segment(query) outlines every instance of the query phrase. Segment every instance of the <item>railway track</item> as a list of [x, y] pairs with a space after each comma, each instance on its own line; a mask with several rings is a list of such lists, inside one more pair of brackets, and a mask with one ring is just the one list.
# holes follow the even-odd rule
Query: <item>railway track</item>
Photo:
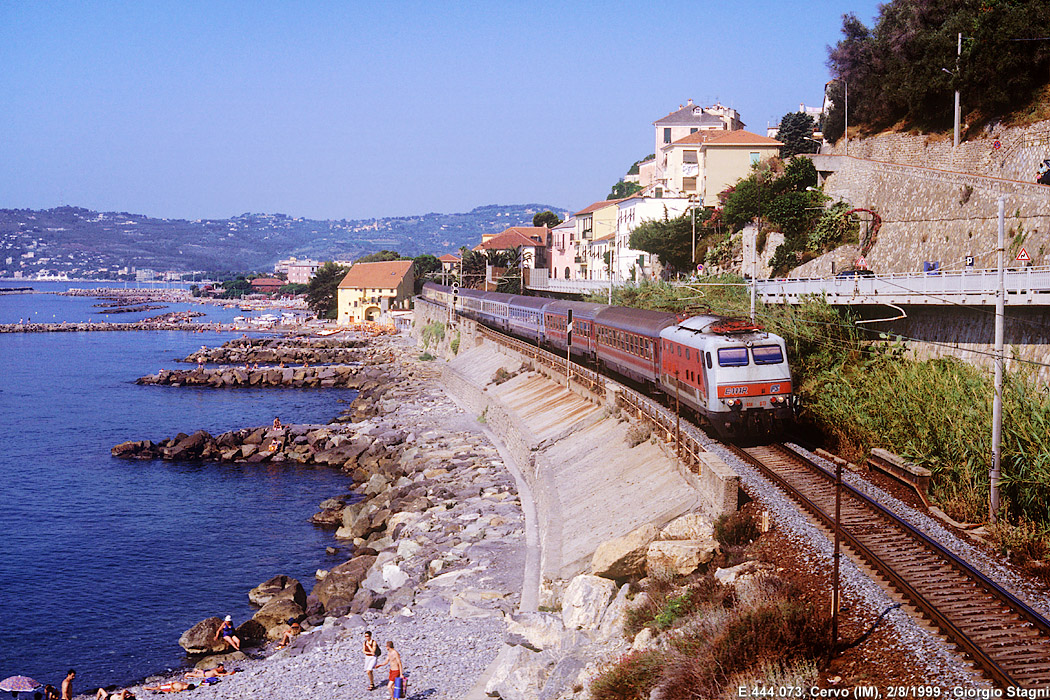
[[[841, 488], [840, 537], [954, 642], [999, 686], [1050, 691], [1050, 623], [1025, 603], [893, 513], [843, 481]], [[816, 463], [782, 445], [730, 449], [786, 490], [795, 501], [829, 527], [834, 529], [835, 495], [835, 475]]]

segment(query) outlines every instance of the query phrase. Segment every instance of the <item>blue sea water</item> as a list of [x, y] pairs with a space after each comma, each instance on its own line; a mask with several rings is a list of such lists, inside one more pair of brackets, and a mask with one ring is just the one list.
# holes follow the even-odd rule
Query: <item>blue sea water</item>
[[[170, 332], [97, 332], [93, 333], [0, 334], [0, 478], [3, 500], [0, 510], [0, 608], [8, 617], [0, 627], [0, 677], [21, 673], [57, 685], [69, 667], [78, 670], [77, 689], [128, 682], [185, 660], [177, 641], [181, 632], [207, 616], [232, 614], [237, 625], [253, 613], [246, 590], [277, 574], [291, 574], [310, 588], [314, 571], [342, 561], [325, 554], [325, 546], [336, 545], [331, 533], [306, 522], [322, 499], [348, 492], [349, 480], [334, 470], [295, 465], [141, 462], [112, 459], [109, 448], [127, 439], [161, 439], [202, 428], [214, 433], [270, 423], [276, 415], [286, 422], [328, 422], [355, 394], [347, 390], [205, 389], [139, 386], [133, 382], [205, 344], [216, 345], [236, 335]], [[87, 300], [43, 295], [0, 296], [0, 321], [44, 308], [60, 320], [79, 321]]]

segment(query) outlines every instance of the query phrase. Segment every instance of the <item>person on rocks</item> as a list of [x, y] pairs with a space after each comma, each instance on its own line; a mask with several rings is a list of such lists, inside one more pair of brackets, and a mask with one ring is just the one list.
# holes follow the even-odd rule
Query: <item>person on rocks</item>
[[67, 673], [67, 675], [61, 684], [61, 690], [60, 694], [61, 700], [73, 700], [72, 682], [76, 675], [76, 671], [74, 669], [70, 669]]
[[377, 667], [388, 666], [389, 669], [388, 684], [390, 700], [395, 700], [395, 683], [398, 678], [403, 678], [403, 663], [399, 653], [395, 650], [393, 641], [386, 642], [387, 652], [387, 658], [381, 663], [377, 664]]
[[52, 685], [49, 684], [44, 686], [44, 690], [43, 691], [45, 700], [60, 700], [60, 696], [58, 690]]
[[380, 652], [378, 642], [373, 639], [370, 631], [365, 631], [362, 652], [364, 656], [364, 668], [368, 680], [369, 690], [374, 690], [376, 686], [373, 677], [373, 672], [376, 667]]
[[165, 693], [180, 692], [187, 690], [192, 690], [197, 687], [193, 684], [176, 680], [152, 686], [143, 686], [143, 689], [151, 692], [163, 692]]
[[126, 688], [121, 690], [110, 693], [103, 688], [101, 686], [96, 693], [96, 700], [131, 700], [135, 698], [134, 694]]
[[289, 627], [285, 632], [277, 647], [279, 649], [283, 648], [289, 644], [291, 640], [301, 632], [301, 625], [297, 622], [292, 622]]
[[241, 649], [241, 642], [236, 635], [232, 622], [232, 616], [226, 615], [224, 621], [217, 631], [214, 638], [217, 642], [220, 636], [222, 636], [226, 644], [239, 652]]
[[279, 417], [275, 417], [273, 423], [272, 428], [275, 432], [282, 429], [282, 424]]

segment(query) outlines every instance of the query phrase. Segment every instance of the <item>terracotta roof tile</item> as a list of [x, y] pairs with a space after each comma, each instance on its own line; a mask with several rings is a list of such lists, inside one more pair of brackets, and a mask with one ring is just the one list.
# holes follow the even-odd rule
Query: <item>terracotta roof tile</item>
[[345, 289], [354, 289], [371, 288], [390, 289], [395, 288], [412, 272], [413, 260], [400, 260], [398, 261], [390, 261], [359, 263], [354, 264], [340, 283], [338, 288]]
[[546, 227], [511, 227], [475, 247], [474, 250], [506, 250], [515, 249], [522, 246], [533, 247], [541, 247], [546, 245], [547, 235], [550, 230]]
[[713, 145], [724, 146], [738, 145], [757, 146], [783, 146], [783, 143], [771, 138], [743, 130], [736, 130], [734, 131], [716, 132], [704, 141], [704, 145], [708, 147]]
[[574, 216], [579, 216], [587, 214], [610, 205], [614, 205], [624, 200], [622, 199], [614, 199], [612, 200], [602, 200], [594, 203], [576, 213]]
[[447, 253], [439, 258], [439, 262], [458, 262], [461, 260], [461, 256], [451, 253]]

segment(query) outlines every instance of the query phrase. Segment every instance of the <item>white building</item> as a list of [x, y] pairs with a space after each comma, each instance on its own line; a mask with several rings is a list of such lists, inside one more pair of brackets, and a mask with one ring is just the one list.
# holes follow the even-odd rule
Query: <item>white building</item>
[[690, 203], [688, 198], [658, 198], [639, 195], [619, 201], [616, 222], [615, 251], [615, 282], [619, 284], [654, 277], [654, 260], [651, 254], [636, 250], [630, 248], [630, 235], [638, 225], [646, 221], [659, 220], [666, 217], [670, 219], [680, 216], [688, 210]]

